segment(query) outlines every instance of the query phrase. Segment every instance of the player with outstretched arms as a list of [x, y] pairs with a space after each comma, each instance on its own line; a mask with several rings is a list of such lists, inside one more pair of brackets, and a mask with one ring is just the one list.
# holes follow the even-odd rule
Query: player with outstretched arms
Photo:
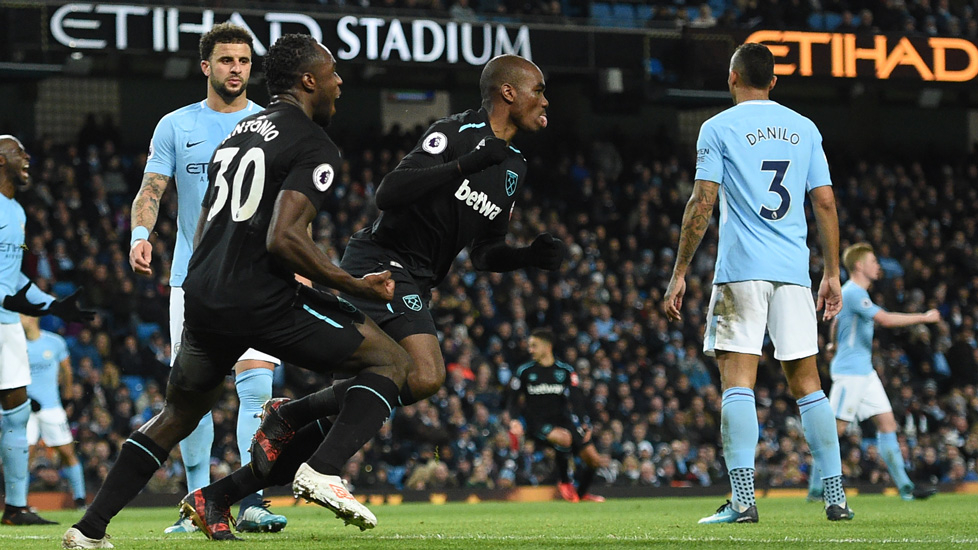
[[[928, 498], [937, 492], [934, 487], [916, 487], [907, 474], [896, 433], [898, 426], [881, 380], [872, 363], [873, 336], [875, 323], [887, 328], [903, 327], [923, 323], [936, 323], [940, 321], [940, 315], [936, 308], [923, 313], [904, 313], [890, 312], [873, 303], [868, 291], [872, 284], [882, 276], [882, 270], [871, 245], [867, 243], [857, 243], [847, 248], [842, 254], [843, 262], [849, 274], [849, 280], [842, 287], [843, 305], [830, 330], [836, 351], [830, 365], [832, 384], [829, 395], [829, 400], [835, 415], [839, 436], [843, 434], [852, 422], [872, 419], [877, 428], [877, 448], [902, 499], [908, 501]], [[823, 491], [820, 474], [814, 470], [810, 476], [809, 500], [821, 500]]]

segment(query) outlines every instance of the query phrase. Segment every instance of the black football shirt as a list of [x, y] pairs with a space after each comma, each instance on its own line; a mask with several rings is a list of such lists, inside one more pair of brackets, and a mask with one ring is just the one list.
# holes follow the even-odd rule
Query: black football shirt
[[188, 275], [183, 285], [185, 292], [185, 323], [188, 328], [224, 333], [255, 333], [283, 327], [287, 320], [297, 284], [292, 271], [278, 262], [266, 249], [266, 240], [275, 202], [281, 190], [302, 192], [318, 211], [326, 198], [341, 162], [340, 152], [322, 128], [307, 117], [298, 107], [284, 103], [278, 103], [241, 121], [215, 152], [208, 170], [209, 185], [202, 204], [207, 220], [200, 241], [190, 260]]
[[[468, 176], [460, 176], [451, 182], [438, 187], [408, 206], [383, 211], [370, 229], [359, 233], [356, 238], [369, 237], [375, 242], [396, 252], [407, 264], [407, 268], [419, 283], [435, 286], [442, 280], [449, 270], [454, 259], [463, 248], [506, 236], [517, 190], [524, 180], [527, 168], [523, 155], [510, 145], [507, 158], [502, 163]], [[404, 157], [398, 167], [411, 169], [426, 168], [450, 162], [475, 149], [488, 137], [494, 137], [486, 110], [479, 109], [453, 115], [435, 122], [411, 152]]]
[[512, 391], [526, 395], [522, 414], [530, 423], [537, 423], [569, 417], [575, 413], [572, 389], [578, 388], [579, 382], [578, 376], [572, 367], [566, 363], [559, 361], [549, 367], [541, 365], [534, 360], [519, 367], [509, 383]]

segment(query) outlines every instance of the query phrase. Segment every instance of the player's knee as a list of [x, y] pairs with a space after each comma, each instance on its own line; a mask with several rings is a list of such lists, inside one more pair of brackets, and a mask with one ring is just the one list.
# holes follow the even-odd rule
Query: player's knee
[[409, 376], [410, 388], [416, 399], [423, 399], [431, 396], [438, 392], [444, 383], [446, 378], [445, 368], [442, 361], [436, 361], [430, 357], [423, 358], [420, 362], [416, 356], [413, 360], [414, 362], [414, 367]]
[[816, 371], [813, 375], [804, 375], [799, 373], [789, 378], [788, 381], [789, 391], [794, 398], [799, 399], [817, 391], [821, 390], [821, 383]]
[[195, 409], [175, 405], [167, 401], [162, 410], [159, 414], [156, 422], [153, 423], [153, 427], [158, 431], [165, 432], [170, 432], [178, 437], [177, 441], [181, 440], [191, 434], [197, 427], [201, 419], [205, 413], [198, 413]]

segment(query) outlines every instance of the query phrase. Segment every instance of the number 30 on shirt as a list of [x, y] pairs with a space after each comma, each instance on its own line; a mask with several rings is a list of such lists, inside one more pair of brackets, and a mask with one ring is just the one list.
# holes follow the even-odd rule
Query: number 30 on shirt
[[[233, 175], [230, 186], [225, 176], [232, 160], [236, 157], [240, 149], [236, 147], [230, 147], [217, 150], [213, 159], [219, 166], [214, 183], [217, 191], [217, 195], [208, 213], [207, 220], [208, 222], [222, 210], [230, 197], [231, 219], [236, 222], [246, 221], [254, 215], [260, 203], [264, 189], [265, 167], [265, 160], [264, 151], [259, 148], [250, 148], [243, 154]], [[247, 196], [242, 197], [245, 178], [250, 174], [250, 183]]]

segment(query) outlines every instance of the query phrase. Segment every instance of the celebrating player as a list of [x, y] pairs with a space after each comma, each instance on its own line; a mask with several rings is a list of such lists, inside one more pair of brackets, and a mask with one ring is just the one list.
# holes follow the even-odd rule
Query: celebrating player
[[[482, 109], [456, 114], [435, 122], [395, 169], [384, 177], [376, 193], [377, 206], [382, 212], [372, 225], [352, 235], [339, 266], [352, 274], [361, 275], [383, 269], [391, 270], [396, 283], [395, 297], [386, 303], [372, 303], [353, 296], [347, 297], [411, 354], [414, 366], [398, 400], [400, 405], [408, 405], [433, 395], [444, 384], [446, 368], [428, 303], [431, 289], [442, 281], [459, 252], [468, 245], [473, 266], [479, 270], [501, 272], [530, 267], [556, 271], [562, 262], [562, 244], [547, 233], [540, 234], [528, 247], [512, 247], [505, 242], [518, 188], [526, 178], [526, 160], [510, 142], [518, 132], [535, 132], [547, 126], [545, 83], [541, 70], [531, 61], [515, 55], [503, 55], [489, 60], [480, 77]], [[351, 381], [345, 379], [328, 390], [329, 410], [337, 410]]]
[[184, 287], [187, 297], [184, 338], [171, 372], [163, 411], [131, 435], [86, 514], [63, 537], [64, 548], [109, 548], [104, 531], [110, 520], [136, 495], [166, 459], [171, 448], [191, 431], [221, 395], [223, 379], [249, 345], [316, 372], [356, 372], [343, 407], [330, 430], [322, 427], [323, 412], [318, 393], [293, 401], [278, 399], [265, 404], [263, 423], [256, 434], [251, 467], [243, 467], [209, 487], [191, 492], [182, 502], [182, 509], [210, 539], [231, 540], [230, 507], [236, 500], [273, 483], [293, 482], [293, 492], [333, 510], [339, 517], [364, 529], [376, 526], [376, 517], [344, 489], [339, 474], [346, 461], [377, 432], [390, 415], [410, 364], [410, 356], [349, 302], [299, 284], [293, 274], [367, 300], [391, 300], [394, 290], [389, 270], [355, 278], [332, 263], [317, 247], [307, 231], [330, 190], [341, 162], [339, 150], [323, 129], [332, 118], [342, 82], [332, 53], [308, 35], [287, 34], [269, 49], [263, 64], [272, 105], [238, 123], [213, 156], [209, 171], [209, 184], [195, 238], [196, 242]]

